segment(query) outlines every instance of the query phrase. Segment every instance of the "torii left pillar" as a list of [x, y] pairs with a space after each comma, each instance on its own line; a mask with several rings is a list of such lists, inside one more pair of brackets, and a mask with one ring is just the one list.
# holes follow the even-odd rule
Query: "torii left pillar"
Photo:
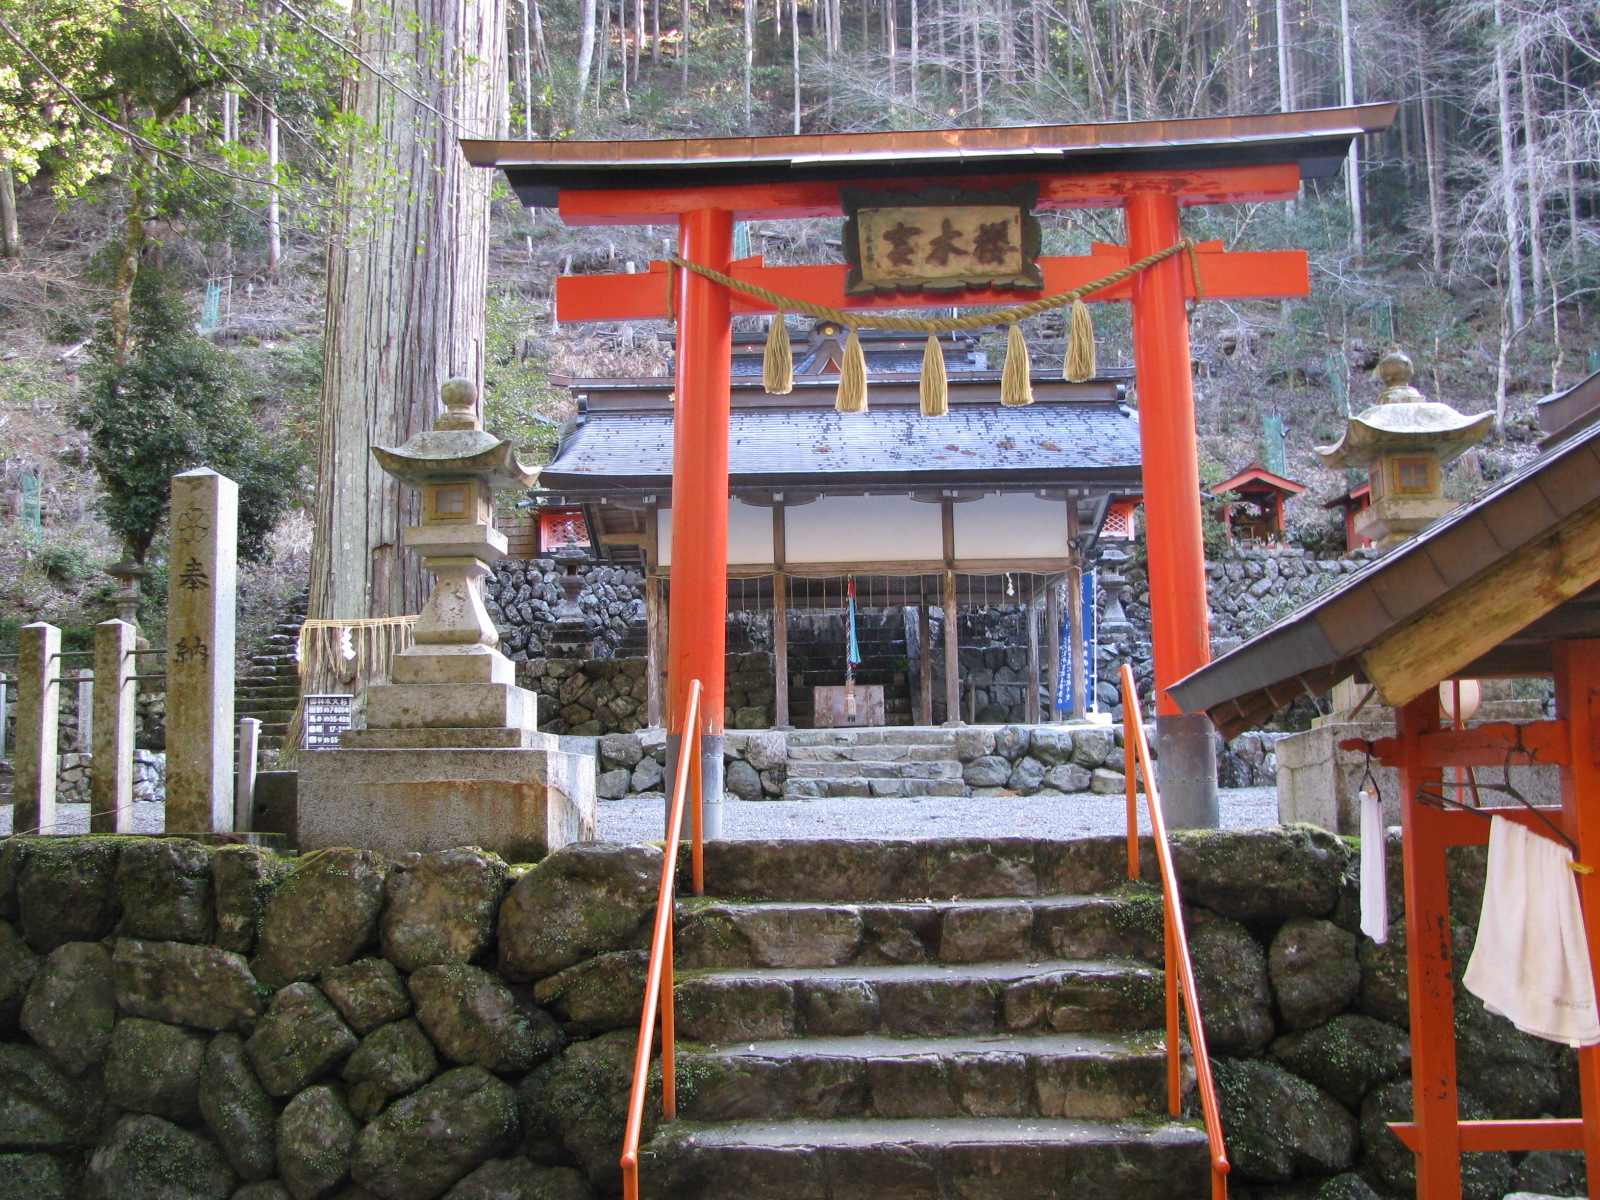
[[[717, 838], [721, 833], [723, 769], [729, 438], [732, 355], [732, 331], [729, 294], [724, 287], [689, 271], [680, 271], [677, 280], [678, 347], [674, 423], [674, 464], [694, 464], [694, 471], [674, 470], [671, 587], [669, 615], [669, 730], [682, 730], [691, 682], [698, 679], [702, 686], [700, 729], [680, 734], [682, 739], [697, 738], [701, 758], [704, 837]], [[679, 256], [725, 272], [733, 254], [733, 214], [721, 209], [700, 209], [682, 214], [679, 223]], [[675, 778], [676, 755], [685, 752], [678, 735], [669, 742], [669, 778]]]

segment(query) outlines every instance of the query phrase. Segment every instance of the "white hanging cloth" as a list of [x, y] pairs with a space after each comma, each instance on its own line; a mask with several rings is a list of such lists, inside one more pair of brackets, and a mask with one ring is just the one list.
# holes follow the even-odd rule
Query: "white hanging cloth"
[[1359, 874], [1360, 900], [1360, 925], [1362, 933], [1378, 944], [1386, 944], [1389, 936], [1388, 890], [1386, 845], [1387, 839], [1383, 801], [1375, 789], [1364, 788], [1360, 793], [1360, 851]]
[[1492, 819], [1486, 881], [1477, 940], [1462, 983], [1491, 1011], [1504, 1016], [1525, 1033], [1574, 1046], [1600, 1044], [1600, 1017], [1571, 851], [1565, 846], [1498, 815]]

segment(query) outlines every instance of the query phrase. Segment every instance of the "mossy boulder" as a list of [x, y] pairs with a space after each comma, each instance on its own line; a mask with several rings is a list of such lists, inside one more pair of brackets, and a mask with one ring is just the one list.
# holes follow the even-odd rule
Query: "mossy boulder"
[[1341, 880], [1353, 853], [1347, 843], [1329, 832], [1306, 824], [1279, 828], [1223, 831], [1217, 830], [1176, 832], [1172, 837], [1173, 857], [1184, 899], [1248, 925], [1274, 925], [1293, 917], [1324, 917], [1333, 911], [1339, 899]]
[[291, 866], [269, 850], [250, 845], [231, 845], [217, 849], [212, 858], [212, 867], [216, 928], [215, 941], [218, 948], [247, 955], [255, 951], [261, 923], [268, 905], [280, 882], [290, 872]]
[[93, 1139], [102, 1105], [100, 1093], [87, 1081], [81, 1084], [63, 1072], [43, 1051], [26, 1044], [0, 1042], [0, 1151], [65, 1150], [86, 1145]]
[[650, 846], [576, 842], [554, 852], [524, 874], [511, 888], [501, 908], [498, 927], [500, 971], [512, 980], [529, 980], [556, 973], [598, 953], [630, 948], [653, 910], [662, 867], [661, 851]]
[[76, 1191], [75, 1182], [62, 1160], [54, 1156], [40, 1153], [23, 1154], [0, 1154], [0, 1194], [11, 1200], [71, 1200]]
[[280, 989], [244, 1046], [258, 1077], [269, 1094], [283, 1099], [321, 1078], [356, 1048], [357, 1040], [322, 994], [311, 984], [299, 983]]
[[9, 921], [0, 921], [0, 1039], [9, 1039], [15, 1037], [26, 998], [41, 961]]
[[561, 1032], [550, 1015], [488, 972], [464, 963], [424, 968], [412, 974], [408, 981], [419, 1022], [447, 1058], [459, 1064], [479, 1066], [498, 1073], [521, 1073], [558, 1050], [562, 1043]]
[[1562, 1059], [1574, 1055], [1569, 1048], [1519, 1031], [1507, 1018], [1486, 1011], [1482, 1001], [1458, 985], [1455, 1024], [1460, 1083], [1480, 1100], [1495, 1119], [1531, 1119], [1547, 1114], [1578, 1116], [1579, 1112], [1562, 1113]]
[[70, 1075], [79, 1076], [105, 1056], [116, 1018], [111, 954], [99, 943], [72, 942], [59, 947], [50, 953], [33, 979], [21, 1016], [20, 1026], [36, 1044], [45, 1049]]
[[116, 896], [121, 912], [117, 933], [125, 937], [174, 942], [207, 943], [213, 940], [216, 925], [211, 850], [187, 838], [130, 840], [120, 855], [116, 873]]
[[[523, 1153], [533, 1161], [557, 1165], [575, 1161], [597, 1191], [607, 1195], [620, 1189], [620, 1154], [633, 1071], [636, 1033], [620, 1030], [576, 1044], [528, 1074], [518, 1087], [517, 1098], [523, 1129]], [[654, 1115], [660, 1112], [658, 1079], [652, 1079], [642, 1137], [646, 1144], [654, 1134]]]
[[1307, 1029], [1325, 1022], [1346, 1009], [1361, 984], [1356, 937], [1329, 921], [1299, 916], [1284, 923], [1272, 941], [1268, 954], [1268, 970], [1279, 1011], [1285, 1024], [1292, 1030]]
[[1299, 1175], [1334, 1175], [1354, 1164], [1359, 1143], [1355, 1118], [1332, 1096], [1276, 1065], [1265, 1061], [1218, 1058], [1213, 1062], [1226, 1141], [1232, 1166], [1244, 1179], [1267, 1183], [1287, 1183]]
[[412, 1003], [404, 980], [393, 965], [381, 958], [365, 958], [349, 964], [324, 971], [321, 978], [321, 990], [336, 1006], [353, 1031], [361, 1037], [381, 1026], [406, 1016], [412, 1011]]
[[379, 1093], [384, 1103], [392, 1097], [409, 1094], [439, 1074], [439, 1061], [433, 1045], [416, 1020], [407, 1018], [384, 1026], [366, 1036], [341, 1068], [341, 1077], [352, 1086], [368, 1084], [367, 1094]]
[[252, 968], [263, 983], [274, 988], [316, 977], [323, 970], [348, 963], [375, 941], [389, 864], [373, 851], [336, 848], [309, 854], [279, 886], [266, 906]]
[[279, 1174], [295, 1200], [318, 1200], [331, 1194], [347, 1177], [358, 1133], [357, 1125], [338, 1090], [328, 1085], [317, 1085], [300, 1092], [288, 1102], [278, 1120], [276, 1131], [276, 1155]]
[[1261, 946], [1242, 925], [1229, 919], [1197, 912], [1189, 928], [1190, 947], [1208, 1044], [1213, 1053], [1248, 1057], [1257, 1053], [1271, 1041], [1275, 1031], [1266, 958]]
[[1409, 1072], [1411, 1059], [1409, 1038], [1403, 1031], [1371, 1017], [1345, 1013], [1317, 1028], [1288, 1034], [1271, 1043], [1271, 1055], [1294, 1073], [1329, 1092], [1353, 1111], [1374, 1088]]
[[517, 1136], [518, 1120], [516, 1096], [511, 1087], [480, 1067], [470, 1066], [450, 1070], [416, 1092], [395, 1102], [363, 1129], [359, 1137], [351, 1171], [357, 1183], [387, 1200], [433, 1200], [447, 1191], [451, 1185], [489, 1159], [511, 1149]]
[[205, 1036], [189, 1029], [132, 1016], [118, 1021], [106, 1056], [105, 1083], [108, 1099], [124, 1109], [159, 1116], [186, 1126], [199, 1123], [202, 1115], [199, 1100], [199, 1082], [206, 1049]]
[[106, 1142], [92, 1155], [83, 1182], [83, 1196], [87, 1200], [228, 1200], [236, 1181], [217, 1147], [201, 1137], [157, 1116], [127, 1115], [117, 1122]]
[[[1413, 1120], [1412, 1083], [1400, 1080], [1381, 1087], [1369, 1095], [1360, 1109], [1360, 1129], [1364, 1170], [1389, 1190], [1406, 1197], [1416, 1194], [1415, 1156], [1389, 1127], [1389, 1123]], [[1478, 1152], [1462, 1156], [1462, 1200], [1501, 1200], [1509, 1188], [1512, 1174], [1511, 1156], [1502, 1152]], [[1469, 1091], [1458, 1091], [1460, 1117], [1471, 1120], [1489, 1118], [1489, 1111]]]
[[572, 1168], [537, 1166], [526, 1158], [491, 1159], [462, 1179], [446, 1194], [445, 1200], [506, 1200], [513, 1197], [517, 1200], [593, 1200], [593, 1193], [580, 1173]]
[[97, 942], [111, 932], [117, 917], [115, 879], [123, 838], [43, 838], [21, 858], [16, 877], [17, 905], [22, 935], [36, 952], [44, 955], [67, 942]]
[[126, 938], [116, 941], [112, 959], [117, 1004], [127, 1014], [211, 1030], [235, 1029], [255, 1018], [262, 1011], [262, 992], [244, 956], [211, 947], [175, 942], [152, 942]]
[[390, 873], [386, 886], [387, 900], [380, 927], [383, 956], [405, 972], [445, 963], [470, 962], [481, 954], [493, 939], [497, 909], [509, 884], [509, 868], [499, 857], [472, 846], [421, 855], [416, 862], [399, 866]]
[[535, 998], [562, 1021], [577, 1022], [598, 1030], [637, 1027], [642, 1009], [648, 966], [648, 952], [640, 950], [603, 954], [541, 981], [535, 988]]
[[199, 1082], [199, 1104], [205, 1122], [235, 1171], [247, 1181], [264, 1180], [274, 1173], [274, 1143], [277, 1108], [257, 1078], [245, 1052], [243, 1042], [236, 1033], [217, 1034], [207, 1047]]

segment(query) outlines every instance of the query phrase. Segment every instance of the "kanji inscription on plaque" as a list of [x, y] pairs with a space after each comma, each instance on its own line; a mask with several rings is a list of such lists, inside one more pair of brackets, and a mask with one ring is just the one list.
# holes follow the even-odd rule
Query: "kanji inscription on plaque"
[[841, 196], [848, 215], [843, 246], [850, 266], [846, 290], [852, 294], [902, 290], [958, 290], [977, 286], [1040, 289], [1043, 281], [1035, 261], [1039, 251], [1039, 225], [1031, 210], [1037, 191], [1031, 184], [1003, 191], [970, 192], [938, 187], [915, 193], [844, 190]]

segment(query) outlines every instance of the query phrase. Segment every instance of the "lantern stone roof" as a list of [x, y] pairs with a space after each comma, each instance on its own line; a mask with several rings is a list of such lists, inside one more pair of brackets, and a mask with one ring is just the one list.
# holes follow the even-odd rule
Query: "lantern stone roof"
[[[788, 396], [768, 396], [757, 382], [735, 377], [730, 425], [730, 486], [735, 493], [783, 488], [813, 491], [899, 492], [948, 487], [986, 490], [1081, 489], [1104, 493], [1138, 490], [1142, 483], [1138, 417], [1121, 400], [1122, 385], [1109, 379], [1077, 384], [1036, 379], [1034, 404], [1010, 409], [998, 403], [998, 375], [987, 373], [951, 373], [949, 415], [938, 419], [920, 416], [916, 377], [871, 381], [869, 412], [843, 415], [832, 408], [838, 379], [797, 377]], [[668, 380], [575, 380], [570, 385], [580, 398], [580, 417], [566, 427], [555, 458], [540, 474], [541, 487], [576, 498], [642, 491], [670, 493], [673, 456], [673, 419]]]
[[1413, 368], [1410, 359], [1395, 348], [1378, 363], [1378, 375], [1385, 385], [1376, 404], [1348, 420], [1345, 434], [1334, 445], [1315, 448], [1321, 460], [1330, 468], [1368, 468], [1382, 453], [1430, 450], [1438, 455], [1441, 465], [1449, 463], [1486, 437], [1493, 422], [1493, 414], [1487, 412], [1468, 417], [1445, 403], [1427, 400], [1411, 383]]
[[1266, 719], [1304, 692], [1317, 696], [1351, 675], [1374, 685], [1385, 704], [1398, 707], [1446, 677], [1523, 677], [1550, 674], [1552, 643], [1563, 638], [1600, 636], [1600, 424], [1593, 424], [1513, 473], [1471, 504], [1462, 506], [1249, 641], [1172, 686], [1171, 695], [1187, 713], [1207, 712], [1228, 738]]

